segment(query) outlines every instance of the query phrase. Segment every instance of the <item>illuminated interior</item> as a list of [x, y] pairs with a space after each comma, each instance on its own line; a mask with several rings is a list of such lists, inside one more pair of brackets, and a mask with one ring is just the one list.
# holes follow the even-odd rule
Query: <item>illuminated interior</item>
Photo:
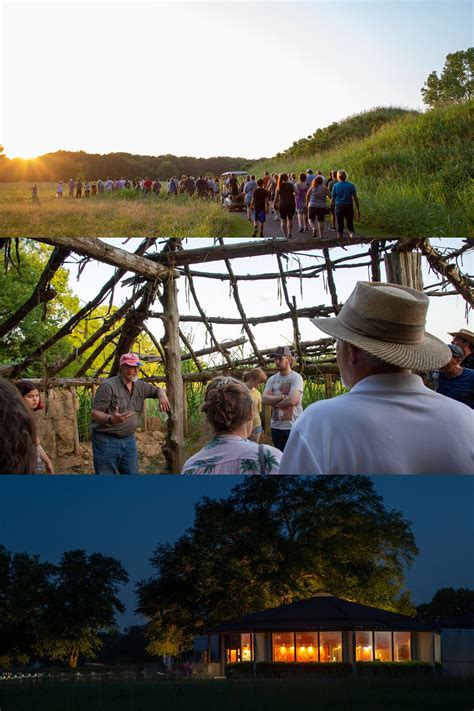
[[[310, 631], [308, 632], [284, 632], [272, 634], [272, 660], [276, 662], [320, 663], [343, 662], [345, 657], [343, 651], [343, 636], [341, 631]], [[355, 635], [355, 657], [357, 662], [369, 662], [373, 661], [388, 662], [405, 662], [411, 660], [411, 632], [371, 631], [357, 631]], [[249, 633], [225, 635], [225, 657], [227, 663], [249, 662], [253, 661], [253, 650], [252, 635]]]
[[343, 662], [342, 647], [342, 632], [320, 632], [320, 643], [319, 641], [320, 659], [321, 662]]
[[225, 655], [227, 663], [247, 662], [252, 661], [252, 644], [250, 632], [245, 634], [226, 635], [225, 640]]
[[308, 632], [306, 633], [296, 633], [296, 662], [318, 662], [318, 636], [317, 632]]
[[280, 633], [272, 635], [273, 657], [273, 661], [278, 662], [295, 662], [294, 632], [289, 633]]
[[362, 632], [356, 632], [356, 661], [364, 662], [368, 662], [373, 661], [373, 655], [372, 632], [368, 631]]
[[411, 661], [411, 632], [393, 632], [394, 643], [393, 647], [394, 651], [394, 661], [397, 662]]
[[375, 660], [377, 661], [388, 662], [392, 661], [392, 636], [391, 632], [374, 632], [375, 652]]

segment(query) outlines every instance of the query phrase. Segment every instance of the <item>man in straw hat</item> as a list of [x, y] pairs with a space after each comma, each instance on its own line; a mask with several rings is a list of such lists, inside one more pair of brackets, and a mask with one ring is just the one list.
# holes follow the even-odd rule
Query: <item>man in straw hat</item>
[[449, 333], [453, 338], [452, 343], [462, 349], [464, 356], [461, 365], [465, 368], [474, 369], [474, 332], [465, 329], [461, 329], [458, 331]]
[[159, 408], [161, 412], [168, 412], [170, 408], [169, 402], [163, 389], [139, 380], [138, 373], [142, 364], [136, 354], [128, 353], [121, 356], [119, 362], [119, 374], [104, 381], [96, 393], [92, 406], [92, 443], [95, 474], [138, 474], [138, 456], [134, 433], [138, 427], [143, 410], [143, 406], [145, 398], [155, 398], [159, 400]]
[[294, 426], [278, 471], [282, 474], [361, 474], [474, 474], [474, 420], [472, 411], [464, 405], [442, 396], [426, 387], [418, 374], [445, 366], [452, 359], [449, 347], [424, 330], [429, 300], [423, 293], [406, 287], [391, 284], [359, 282], [336, 319], [311, 319], [321, 331], [337, 338], [337, 356], [342, 379], [350, 393], [311, 405]]
[[285, 449], [292, 427], [303, 411], [302, 404], [302, 398], [304, 386], [302, 376], [291, 369], [295, 361], [289, 346], [280, 346], [270, 356], [275, 359], [277, 373], [269, 378], [266, 384], [262, 398], [262, 404], [272, 406], [271, 432], [274, 446], [281, 451]]

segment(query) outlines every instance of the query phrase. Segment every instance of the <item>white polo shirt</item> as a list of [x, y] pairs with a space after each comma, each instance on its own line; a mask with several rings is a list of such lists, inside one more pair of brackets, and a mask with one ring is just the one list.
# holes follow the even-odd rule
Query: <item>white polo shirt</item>
[[279, 473], [294, 475], [342, 475], [417, 474], [421, 475], [446, 474], [474, 474], [474, 411], [462, 404], [442, 396], [426, 387], [419, 375], [396, 373], [370, 376], [357, 383], [349, 393], [311, 405], [295, 423], [281, 461]]

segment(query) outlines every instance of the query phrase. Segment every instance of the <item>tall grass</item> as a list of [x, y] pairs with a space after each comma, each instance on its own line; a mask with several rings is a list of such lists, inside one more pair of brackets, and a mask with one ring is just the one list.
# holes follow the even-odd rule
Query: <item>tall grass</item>
[[11, 237], [53, 237], [60, 236], [133, 237], [150, 236], [177, 237], [205, 237], [228, 236], [232, 223], [230, 214], [225, 212], [218, 203], [204, 201], [195, 197], [181, 196], [170, 198], [166, 195], [154, 196], [144, 196], [132, 190], [125, 190], [118, 193], [78, 199], [65, 197], [58, 200], [55, 196], [55, 183], [38, 183], [38, 201], [31, 200], [31, 187], [29, 183], [0, 183], [0, 204], [2, 215], [0, 226], [0, 236]]
[[301, 172], [310, 165], [326, 174], [332, 169], [345, 169], [357, 186], [364, 223], [394, 233], [394, 236], [443, 237], [465, 237], [473, 234], [473, 118], [473, 101], [464, 104], [430, 111], [421, 115], [411, 114], [394, 119], [366, 138], [350, 141], [336, 148], [300, 156], [288, 156], [254, 165], [251, 170], [259, 174], [264, 170]]

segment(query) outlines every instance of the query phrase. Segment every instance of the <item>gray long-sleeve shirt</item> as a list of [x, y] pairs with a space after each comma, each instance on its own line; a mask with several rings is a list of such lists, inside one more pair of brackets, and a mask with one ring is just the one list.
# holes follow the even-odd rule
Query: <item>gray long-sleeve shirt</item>
[[126, 437], [134, 433], [138, 427], [143, 409], [143, 403], [146, 398], [158, 398], [161, 389], [140, 380], [132, 384], [131, 393], [124, 383], [120, 375], [105, 380], [100, 386], [96, 394], [91, 408], [112, 415], [116, 412], [117, 405], [119, 413], [133, 412], [134, 414], [122, 423], [113, 425], [101, 424], [92, 420], [91, 426], [92, 430], [121, 438]]

